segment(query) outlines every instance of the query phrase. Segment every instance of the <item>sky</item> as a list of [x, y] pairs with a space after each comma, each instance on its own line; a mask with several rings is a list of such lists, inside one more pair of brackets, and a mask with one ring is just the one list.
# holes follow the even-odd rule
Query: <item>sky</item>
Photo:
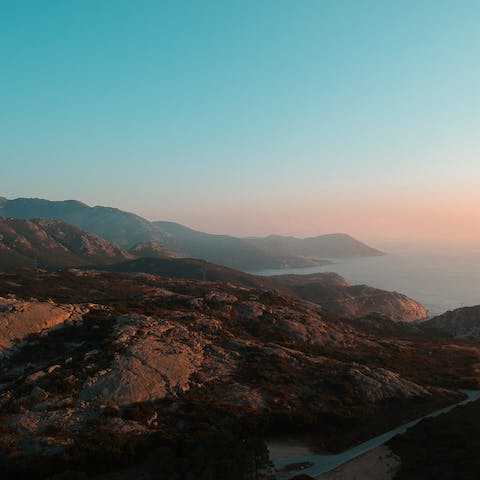
[[0, 0], [0, 195], [8, 198], [32, 197], [81, 200], [88, 204], [114, 206], [154, 220], [172, 220], [206, 231], [239, 235], [288, 234], [303, 236], [342, 231], [378, 245], [387, 242], [473, 246], [480, 244], [480, 1], [469, 0], [229, 0], [177, 1], [119, 0]]

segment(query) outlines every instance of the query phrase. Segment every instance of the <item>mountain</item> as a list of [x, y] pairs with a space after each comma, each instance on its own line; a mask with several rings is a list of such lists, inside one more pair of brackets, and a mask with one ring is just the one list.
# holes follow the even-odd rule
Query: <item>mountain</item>
[[137, 215], [114, 208], [98, 206], [92, 207], [75, 200], [53, 201], [38, 199], [20, 198], [13, 200], [8, 200], [2, 197], [0, 201], [0, 216], [25, 219], [42, 218], [64, 221], [126, 248], [150, 249], [150, 255], [159, 256], [158, 246], [155, 253], [151, 251], [154, 243], [169, 251], [168, 255], [173, 255], [198, 258], [246, 271], [291, 267], [303, 267], [329, 264], [328, 258], [382, 254], [371, 248], [347, 235], [338, 234], [302, 239], [291, 237], [272, 236], [264, 238], [239, 238], [227, 235], [219, 235], [200, 232], [173, 222], [151, 222]]
[[114, 208], [99, 206], [91, 207], [81, 202], [74, 200], [54, 201], [32, 198], [16, 198], [18, 199], [0, 201], [0, 216], [26, 219], [43, 218], [64, 221], [127, 248], [131, 247], [140, 242], [148, 240], [153, 240], [161, 242], [165, 234], [147, 220], [137, 215]]
[[[158, 221], [152, 223], [168, 234], [166, 245], [173, 250], [182, 252], [187, 256], [202, 258], [213, 262], [248, 270], [257, 270], [270, 267], [262, 267], [262, 254], [270, 256], [270, 263], [275, 264], [277, 268], [297, 268], [329, 264], [328, 259], [362, 256], [376, 256], [384, 253], [370, 247], [346, 234], [332, 234], [302, 239], [301, 238], [273, 235], [266, 237], [239, 238], [230, 236], [209, 234], [191, 229], [177, 223], [171, 222]], [[244, 258], [247, 254], [252, 260], [252, 268], [245, 268]]]
[[341, 233], [335, 233], [306, 238], [303, 239], [289, 236], [271, 235], [267, 237], [251, 237], [246, 240], [252, 244], [277, 256], [290, 255], [315, 259], [329, 259], [362, 256], [377, 256], [384, 253], [370, 247], [347, 234]]
[[480, 305], [475, 306], [459, 308], [431, 318], [421, 324], [424, 326], [430, 327], [457, 338], [463, 338], [480, 340]]
[[257, 270], [269, 268], [300, 267], [319, 265], [325, 263], [317, 260], [311, 260], [285, 252], [278, 254], [265, 248], [259, 247], [248, 240], [231, 236], [206, 233], [194, 230], [174, 222], [157, 221], [152, 223], [168, 235], [165, 240], [165, 244], [169, 249], [180, 252], [186, 256], [196, 258], [201, 258], [211, 262], [229, 266], [243, 270]]
[[427, 317], [427, 310], [418, 302], [402, 294], [383, 290], [364, 285], [351, 285], [342, 277], [334, 273], [318, 273], [309, 275], [283, 275], [268, 277], [270, 281], [286, 287], [300, 298], [320, 304], [325, 308], [346, 318], [357, 318], [375, 313], [383, 315], [395, 321], [413, 321], [422, 320]]
[[[20, 218], [24, 219], [45, 218], [64, 221], [96, 234], [109, 241], [114, 242], [126, 248], [132, 248], [140, 250], [151, 250], [154, 243], [178, 256], [197, 257], [236, 268], [244, 269], [281, 268], [287, 260], [277, 258], [243, 240], [227, 236], [206, 234], [194, 231], [186, 227], [168, 222], [153, 223], [139, 216], [113, 208], [99, 206], [91, 207], [75, 200], [57, 201], [23, 198], [9, 200], [2, 198], [0, 205], [0, 216]], [[154, 256], [160, 254], [157, 247]], [[297, 266], [298, 262], [290, 264]]]
[[26, 220], [0, 217], [0, 268], [24, 266], [32, 267], [36, 264], [40, 267], [49, 266], [91, 265], [99, 263], [112, 263], [132, 259], [132, 255], [125, 250], [95, 235], [61, 221], [42, 219]]

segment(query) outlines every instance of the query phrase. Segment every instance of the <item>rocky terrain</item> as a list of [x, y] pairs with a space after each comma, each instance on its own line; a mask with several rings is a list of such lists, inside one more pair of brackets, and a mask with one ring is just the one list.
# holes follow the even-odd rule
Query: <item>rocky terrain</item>
[[413, 321], [422, 320], [427, 317], [428, 312], [421, 304], [410, 298], [397, 292], [391, 292], [363, 285], [351, 285], [342, 277], [334, 273], [317, 273], [308, 275], [281, 275], [268, 278], [279, 285], [287, 287], [294, 293], [303, 299], [317, 303], [329, 310], [347, 318], [359, 318], [374, 313], [378, 313], [396, 321]]
[[[11, 347], [0, 363], [0, 422], [3, 471], [18, 476], [19, 471], [35, 472], [34, 479], [70, 468], [90, 472], [114, 468], [106, 459], [100, 468], [95, 456], [104, 450], [115, 460], [145, 465], [147, 451], [160, 447], [193, 461], [182, 445], [189, 442], [230, 444], [222, 435], [248, 439], [247, 443], [232, 443], [229, 448], [243, 451], [252, 437], [272, 432], [315, 431], [322, 448], [335, 449], [356, 441], [396, 422], [459, 398], [452, 389], [472, 384], [479, 355], [475, 347], [451, 340], [432, 340], [413, 335], [399, 339], [365, 330], [316, 305], [268, 288], [210, 281], [164, 278], [150, 274], [68, 270], [56, 272], [23, 270], [0, 274], [0, 294], [4, 299], [3, 324], [23, 325], [15, 308], [49, 310], [52, 316], [29, 331], [18, 328], [14, 337], [24, 339]], [[454, 343], [447, 360], [443, 352]], [[264, 451], [255, 443], [255, 456]], [[217, 458], [211, 465], [222, 464]]]
[[101, 263], [111, 263], [128, 260], [134, 257], [122, 248], [99, 237], [64, 222], [44, 219], [24, 220], [0, 217], [0, 268], [24, 266], [57, 266], [90, 265]]
[[121, 272], [140, 272], [175, 278], [236, 283], [244, 286], [275, 289], [284, 294], [293, 295], [322, 306], [329, 311], [334, 312], [345, 318], [360, 318], [373, 314], [380, 314], [383, 318], [396, 321], [409, 322], [425, 319], [427, 315], [426, 309], [416, 301], [402, 294], [391, 292], [362, 285], [351, 285], [342, 277], [334, 273], [323, 273], [304, 275], [255, 276], [232, 269], [196, 259], [141, 258], [135, 260], [96, 267], [102, 270]]
[[480, 306], [473, 306], [469, 307], [465, 307], [453, 310], [432, 318], [423, 323], [424, 325], [435, 329], [457, 338], [468, 338], [478, 340], [480, 340]]

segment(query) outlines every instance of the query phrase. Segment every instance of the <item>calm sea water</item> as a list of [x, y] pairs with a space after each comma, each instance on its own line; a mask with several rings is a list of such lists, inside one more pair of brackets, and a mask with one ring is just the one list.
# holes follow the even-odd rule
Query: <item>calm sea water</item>
[[419, 301], [428, 309], [431, 316], [436, 315], [455, 308], [480, 304], [480, 252], [472, 253], [442, 253], [406, 252], [392, 252], [384, 256], [357, 258], [336, 261], [334, 265], [318, 267], [258, 271], [253, 273], [261, 275], [285, 274], [289, 273], [302, 274], [333, 271], [339, 274], [353, 284], [365, 284], [375, 287], [403, 293]]

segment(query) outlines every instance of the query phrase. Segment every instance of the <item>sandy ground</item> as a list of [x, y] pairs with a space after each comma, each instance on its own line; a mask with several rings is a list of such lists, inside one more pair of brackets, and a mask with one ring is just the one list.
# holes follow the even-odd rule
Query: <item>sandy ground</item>
[[400, 459], [392, 453], [392, 451], [387, 447], [383, 445], [362, 455], [344, 464], [336, 469], [316, 477], [319, 480], [392, 480], [400, 466]]
[[304, 438], [293, 437], [280, 437], [267, 440], [267, 445], [270, 455], [270, 459], [273, 461], [282, 458], [301, 456], [314, 455], [317, 453], [309, 446], [308, 441]]

